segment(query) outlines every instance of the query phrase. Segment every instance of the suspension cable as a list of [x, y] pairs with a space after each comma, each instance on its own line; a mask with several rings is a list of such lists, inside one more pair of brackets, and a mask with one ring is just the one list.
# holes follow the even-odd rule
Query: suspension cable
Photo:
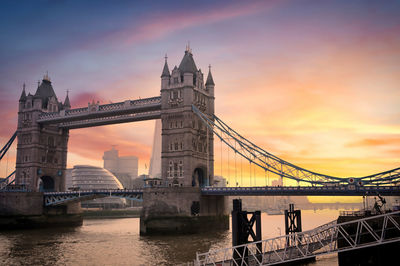
[[229, 156], [230, 158], [229, 154], [230, 150], [228, 147], [227, 152], [227, 156], [228, 158], [227, 160], [228, 164], [227, 162], [228, 168], [228, 179], [230, 182], [229, 181], [231, 187], [232, 184], [230, 183], [232, 183], [230, 179], [230, 163]]
[[243, 175], [242, 162], [242, 158], [240, 155], [240, 162], [241, 176], [241, 186], [243, 186]]
[[237, 187], [238, 186], [237, 177], [236, 161], [236, 141], [235, 143], [235, 151], [234, 158], [235, 164], [234, 162], [235, 172], [235, 186]]
[[220, 145], [221, 143], [220, 150], [220, 155], [221, 159], [220, 162], [220, 166], [221, 178], [223, 178], [222, 167], [223, 163], [222, 162], [222, 139], [220, 139]]
[[[295, 165], [280, 158], [270, 153], [251, 142], [239, 134], [220, 119], [214, 115], [212, 119], [206, 116], [192, 104], [192, 111], [200, 117], [200, 118], [216, 135], [223, 142], [231, 149], [235, 149], [230, 140], [230, 139], [237, 143], [240, 147], [237, 152], [251, 163], [271, 173], [281, 179], [282, 185], [284, 181], [284, 178], [306, 183], [313, 185], [335, 184], [340, 185], [356, 184], [357, 185], [384, 185], [389, 184], [396, 185], [400, 180], [400, 167], [386, 171], [366, 176], [358, 177], [353, 177], [349, 176], [345, 177], [336, 177], [314, 172]], [[228, 175], [230, 178], [230, 172], [228, 168]]]

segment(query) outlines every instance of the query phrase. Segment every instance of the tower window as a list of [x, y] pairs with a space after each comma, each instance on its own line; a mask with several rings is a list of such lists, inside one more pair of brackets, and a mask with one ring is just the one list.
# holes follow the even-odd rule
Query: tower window
[[174, 163], [174, 177], [177, 177], [178, 175], [178, 164], [176, 163]]
[[174, 77], [174, 84], [177, 84], [179, 81], [178, 77]]

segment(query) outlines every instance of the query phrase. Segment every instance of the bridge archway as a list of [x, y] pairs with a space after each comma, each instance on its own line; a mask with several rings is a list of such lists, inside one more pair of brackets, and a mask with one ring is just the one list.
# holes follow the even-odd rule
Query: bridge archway
[[41, 192], [50, 192], [55, 191], [55, 183], [53, 178], [49, 176], [42, 176], [38, 181], [38, 190]]
[[200, 187], [210, 186], [209, 185], [209, 177], [208, 179], [206, 170], [201, 167], [196, 167], [193, 173], [193, 178], [196, 184]]

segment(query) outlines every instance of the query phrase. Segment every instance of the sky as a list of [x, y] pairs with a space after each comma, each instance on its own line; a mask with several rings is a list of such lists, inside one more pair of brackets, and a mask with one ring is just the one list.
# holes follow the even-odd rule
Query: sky
[[[2, 123], [0, 130], [0, 145], [4, 145], [16, 129], [18, 100], [25, 82], [27, 92], [35, 93], [39, 81], [47, 70], [59, 100], [64, 100], [68, 89], [72, 107], [83, 107], [93, 100], [108, 103], [160, 95], [160, 77], [166, 53], [170, 69], [179, 64], [189, 41], [197, 66], [206, 72], [210, 63], [215, 83], [216, 115], [247, 138], [266, 150], [292, 163], [317, 172], [339, 176], [362, 176], [400, 167], [400, 15], [400, 1], [315, 1], [301, 0], [296, 1], [150, 1], [73, 1], [3, 1], [0, 13], [0, 116]], [[71, 130], [68, 150], [68, 167], [78, 164], [102, 165], [102, 153], [116, 144], [121, 155], [135, 155], [139, 157], [139, 174], [145, 173], [150, 159], [154, 121]], [[15, 164], [15, 144], [12, 151], [0, 163], [0, 176], [6, 175]], [[221, 169], [220, 157], [216, 150], [215, 175], [235, 175]]]

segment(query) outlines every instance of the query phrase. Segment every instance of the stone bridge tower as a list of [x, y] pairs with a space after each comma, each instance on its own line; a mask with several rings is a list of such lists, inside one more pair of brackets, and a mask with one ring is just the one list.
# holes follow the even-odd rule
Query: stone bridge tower
[[37, 123], [40, 114], [44, 112], [50, 113], [68, 109], [71, 107], [67, 93], [64, 103], [58, 101], [57, 97], [53, 89], [50, 79], [46, 73], [41, 83], [38, 81], [38, 87], [34, 95], [26, 94], [24, 85], [22, 93], [19, 102], [18, 122], [17, 133], [18, 142], [17, 147], [16, 174], [16, 184], [24, 185], [29, 189], [33, 191], [65, 191], [65, 173], [67, 158], [67, 146], [69, 134], [68, 129], [59, 129], [57, 124], [43, 126]]
[[201, 187], [213, 184], [213, 174], [214, 176], [213, 134], [206, 126], [192, 111], [193, 104], [212, 119], [214, 112], [214, 84], [210, 69], [205, 83], [204, 76], [201, 70], [197, 68], [191, 51], [188, 46], [179, 67], [175, 66], [170, 73], [168, 66], [166, 57], [161, 77], [162, 140], [161, 163], [161, 171], [162, 179], [166, 180], [169, 186], [190, 187]]

